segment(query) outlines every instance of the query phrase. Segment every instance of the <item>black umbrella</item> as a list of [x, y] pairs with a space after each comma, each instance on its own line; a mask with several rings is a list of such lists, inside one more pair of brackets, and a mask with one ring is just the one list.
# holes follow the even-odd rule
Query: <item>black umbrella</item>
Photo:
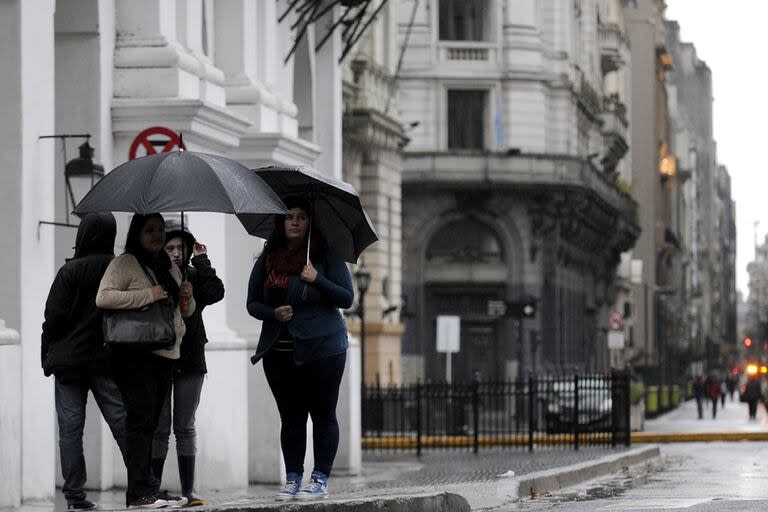
[[[330, 247], [347, 262], [356, 263], [360, 253], [379, 238], [361, 204], [358, 193], [353, 186], [345, 182], [320, 173], [308, 167], [282, 167], [272, 166], [253, 170], [282, 198], [294, 195], [302, 195], [310, 201], [313, 209], [310, 229], [316, 228], [320, 231]], [[266, 239], [271, 235], [274, 225], [274, 217], [256, 216], [248, 214], [237, 214], [240, 220], [250, 234]]]
[[105, 175], [86, 195], [75, 208], [74, 213], [80, 215], [93, 212], [118, 211], [145, 214], [158, 212], [187, 211], [233, 213], [247, 213], [257, 218], [287, 211], [279, 197], [262, 179], [240, 163], [221, 156], [181, 150], [147, 156], [126, 162]]

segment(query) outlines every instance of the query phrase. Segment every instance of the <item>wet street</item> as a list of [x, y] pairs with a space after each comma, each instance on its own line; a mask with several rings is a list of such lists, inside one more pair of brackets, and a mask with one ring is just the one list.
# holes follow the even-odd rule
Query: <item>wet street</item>
[[[661, 458], [655, 463], [627, 470], [617, 475], [551, 494], [543, 490], [531, 499], [524, 500], [512, 507], [497, 510], [618, 511], [622, 510], [645, 511], [677, 510], [694, 511], [768, 511], [768, 442], [711, 442], [707, 443], [674, 443], [661, 445]], [[689, 401], [678, 409], [660, 418], [646, 423], [646, 431], [671, 432], [745, 432], [768, 431], [768, 420], [764, 408], [760, 410], [757, 421], [751, 422], [747, 419], [746, 404], [728, 401], [724, 410], [719, 410], [717, 419], [711, 419], [711, 410], [705, 408], [705, 419], [697, 420], [695, 401]]]

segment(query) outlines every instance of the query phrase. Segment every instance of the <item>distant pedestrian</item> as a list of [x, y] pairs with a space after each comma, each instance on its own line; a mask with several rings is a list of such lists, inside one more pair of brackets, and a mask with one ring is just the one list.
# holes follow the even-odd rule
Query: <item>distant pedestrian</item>
[[46, 303], [41, 341], [42, 366], [46, 376], [55, 375], [55, 404], [58, 422], [61, 470], [64, 481], [62, 487], [69, 510], [87, 510], [95, 508], [96, 504], [89, 501], [84, 490], [87, 478], [83, 447], [83, 433], [86, 415], [86, 406], [89, 389], [93, 395], [125, 459], [126, 449], [125, 433], [126, 413], [122, 397], [112, 376], [105, 351], [102, 329], [102, 312], [96, 307], [95, 298], [102, 277], [113, 256], [116, 228], [115, 218], [111, 213], [87, 214], [78, 225], [74, 256], [60, 268], [52, 285]]
[[703, 403], [706, 395], [705, 391], [704, 380], [702, 376], [698, 375], [695, 379], [693, 385], [694, 396], [697, 404], [698, 418], [703, 420]]
[[720, 383], [720, 392], [721, 408], [725, 409], [724, 408], [726, 398], [727, 390], [727, 385], [724, 379]]
[[187, 506], [204, 505], [204, 501], [193, 493], [195, 469], [196, 443], [195, 416], [207, 370], [204, 349], [207, 339], [201, 311], [207, 306], [218, 302], [224, 298], [224, 286], [208, 258], [206, 245], [198, 242], [192, 234], [178, 223], [169, 220], [166, 224], [166, 239], [165, 250], [173, 263], [181, 269], [186, 278], [192, 285], [196, 308], [190, 317], [185, 318], [186, 332], [182, 340], [180, 357], [174, 364], [172, 388], [164, 403], [153, 441], [152, 468], [157, 479], [162, 482], [162, 473], [168, 450], [171, 424], [174, 432], [182, 497], [188, 500]]
[[[149, 351], [143, 348], [125, 347], [113, 347], [110, 351], [111, 363], [114, 369], [115, 379], [125, 401], [126, 411], [127, 479], [126, 504], [127, 508], [158, 508], [166, 506], [180, 506], [186, 504], [186, 498], [171, 495], [160, 491], [159, 482], [151, 470], [153, 436], [158, 424], [160, 412], [170, 389], [172, 374], [172, 361], [180, 358], [180, 345], [186, 329], [182, 316], [194, 314], [195, 306], [191, 284], [183, 280], [180, 270], [170, 259], [164, 249], [165, 243], [164, 219], [159, 213], [145, 215], [135, 214], [130, 223], [124, 253], [111, 261], [103, 277], [96, 298], [96, 305], [105, 309], [137, 309], [162, 300], [170, 300], [173, 304], [173, 323], [176, 336], [175, 343], [168, 349]], [[180, 305], [182, 301], [188, 302], [186, 314], [182, 313]]]
[[[255, 355], [250, 359], [254, 365], [262, 358], [266, 379], [276, 401], [281, 420], [280, 442], [286, 470], [286, 484], [276, 495], [276, 500], [308, 500], [325, 498], [328, 494], [328, 481], [339, 444], [339, 428], [336, 411], [341, 381], [345, 367], [348, 336], [344, 321], [339, 310], [351, 307], [354, 298], [350, 273], [345, 263], [314, 230], [311, 242], [310, 262], [307, 261], [311, 207], [303, 198], [287, 198], [283, 200], [290, 212], [277, 218], [274, 231], [254, 265], [248, 286], [247, 309], [252, 316], [263, 321], [260, 338]], [[308, 415], [313, 419], [314, 466], [309, 483], [301, 487], [306, 446], [306, 431]]]
[[729, 374], [726, 379], [726, 383], [729, 396], [731, 401], [734, 401], [734, 393], [736, 389], [737, 385], [737, 379], [735, 375]]
[[705, 386], [707, 397], [711, 402], [712, 408], [712, 418], [715, 419], [716, 418], [718, 401], [720, 397], [720, 383], [719, 378], [713, 374], [709, 375], [705, 381]]
[[749, 420], [755, 420], [756, 416], [758, 403], [761, 399], [760, 383], [756, 376], [750, 376], [745, 386], [744, 395], [743, 399], [748, 403]]

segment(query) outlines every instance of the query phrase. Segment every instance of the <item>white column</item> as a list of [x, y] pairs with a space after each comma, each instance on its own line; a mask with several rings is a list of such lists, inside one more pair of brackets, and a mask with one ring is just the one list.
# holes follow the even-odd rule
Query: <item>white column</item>
[[[53, 432], [55, 418], [52, 380], [43, 378], [40, 366], [40, 332], [45, 302], [54, 275], [53, 256], [54, 251], [52, 230], [43, 227], [38, 238], [38, 222], [53, 217], [54, 169], [54, 151], [50, 141], [40, 140], [38, 136], [52, 133], [54, 129], [54, 35], [53, 20], [55, 4], [53, 0], [16, 1], [20, 15], [20, 38], [18, 47], [22, 64], [34, 61], [35, 65], [21, 65], [20, 82], [4, 100], [20, 102], [21, 108], [20, 117], [9, 119], [9, 123], [19, 123], [21, 135], [20, 146], [6, 149], [21, 155], [21, 209], [20, 231], [11, 240], [18, 240], [17, 251], [8, 250], [8, 254], [18, 254], [20, 287], [17, 294], [11, 293], [21, 306], [20, 319], [22, 386], [21, 400], [22, 408], [22, 499], [46, 499], [53, 496], [56, 447]], [[20, 212], [12, 212], [10, 218], [17, 218]]]
[[[342, 68], [338, 61], [342, 51], [341, 30], [336, 30], [316, 55], [315, 97], [319, 99], [315, 109], [315, 141], [323, 150], [317, 160], [317, 168], [320, 172], [342, 179], [342, 115], [343, 111], [342, 90]], [[335, 462], [335, 466], [353, 474], [359, 473], [361, 461], [359, 450], [354, 447], [360, 447], [360, 394], [359, 350], [351, 346], [348, 356], [348, 361], [337, 411], [340, 427], [341, 445]], [[318, 35], [330, 25], [333, 14], [332, 10], [327, 16], [316, 24]]]
[[[337, 29], [316, 54], [316, 98], [321, 99], [315, 109], [316, 117], [314, 124], [316, 133], [315, 141], [323, 150], [317, 161], [317, 167], [320, 172], [338, 178], [342, 177], [341, 157], [342, 153], [341, 118], [343, 110], [342, 95], [342, 71], [338, 61], [342, 50], [341, 32]], [[332, 23], [333, 15], [333, 10], [316, 24], [322, 32]]]
[[250, 132], [273, 131], [278, 125], [279, 105], [275, 96], [257, 77], [266, 75], [258, 69], [264, 65], [258, 55], [274, 50], [274, 42], [265, 48], [258, 45], [259, 36], [267, 30], [268, 21], [263, 15], [259, 17], [259, 11], [265, 11], [271, 2], [263, 2], [262, 5], [246, 0], [232, 0], [225, 3], [219, 2], [214, 4], [215, 14], [215, 64], [224, 71], [227, 103], [230, 108], [253, 122]]
[[542, 71], [543, 61], [543, 46], [541, 38], [541, 28], [539, 24], [538, 8], [535, 0], [517, 0], [512, 3], [503, 2], [503, 22], [501, 42], [503, 53], [503, 62], [505, 66], [517, 70]]
[[[0, 508], [20, 506], [21, 501], [21, 469], [22, 465], [21, 452], [21, 351], [18, 332], [5, 327], [5, 321], [0, 319], [0, 417], [4, 421], [0, 421], [0, 451], [3, 455], [4, 460], [0, 467]], [[5, 14], [4, 10], [0, 6], [0, 13]]]
[[202, 53], [200, 41], [201, 34], [202, 12], [198, 3], [189, 0], [178, 3], [174, 0], [136, 0], [129, 2], [117, 1], [117, 34], [115, 66], [115, 96], [120, 97], [201, 99], [217, 106], [223, 106], [224, 100], [223, 86], [224, 74], [213, 66], [209, 58]]

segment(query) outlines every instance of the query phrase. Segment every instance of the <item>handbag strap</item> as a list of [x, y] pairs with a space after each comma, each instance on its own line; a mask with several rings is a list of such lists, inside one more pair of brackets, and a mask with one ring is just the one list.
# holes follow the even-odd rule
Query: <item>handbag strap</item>
[[148, 270], [143, 264], [139, 263], [142, 269], [152, 285], [153, 286], [157, 285], [156, 281], [149, 272]]

